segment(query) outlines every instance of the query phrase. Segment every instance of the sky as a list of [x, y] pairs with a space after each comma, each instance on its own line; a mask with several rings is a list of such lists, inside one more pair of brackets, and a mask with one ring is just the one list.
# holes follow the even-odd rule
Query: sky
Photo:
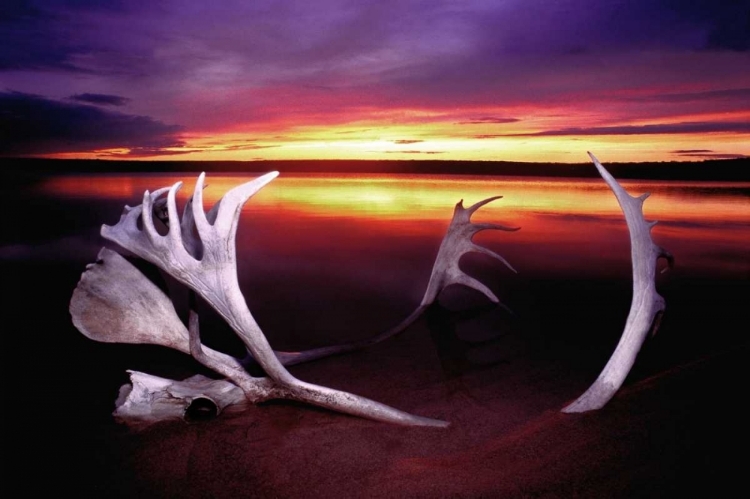
[[603, 161], [679, 161], [750, 156], [750, 0], [626, 0], [338, 1], [50, 0], [28, 1], [3, 0], [0, 10], [0, 156], [38, 156], [62, 158], [213, 160], [333, 159], [411, 159], [587, 162], [590, 150]]

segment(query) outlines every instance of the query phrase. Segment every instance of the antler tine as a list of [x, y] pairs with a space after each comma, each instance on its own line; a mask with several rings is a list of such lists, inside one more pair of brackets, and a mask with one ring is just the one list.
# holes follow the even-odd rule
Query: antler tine
[[161, 238], [156, 229], [153, 220], [153, 214], [154, 202], [162, 195], [170, 190], [169, 186], [158, 189], [151, 194], [147, 189], [144, 193], [142, 205], [143, 209], [141, 214], [143, 223], [143, 228], [146, 235], [148, 237], [152, 244], [157, 245]]
[[[515, 273], [518, 273], [516, 269], [503, 257], [497, 253], [487, 248], [478, 245], [472, 242], [471, 251], [481, 253], [487, 255], [496, 259], [506, 265], [509, 269]], [[515, 229], [516, 230], [520, 230], [520, 227]]]
[[[193, 213], [193, 198], [189, 197], [184, 208], [181, 223], [182, 239], [185, 246], [189, 253], [199, 260], [202, 258], [203, 250], [203, 245], [198, 233]], [[215, 220], [215, 216], [218, 209], [218, 203], [205, 215], [210, 224]]]
[[192, 198], [192, 210], [193, 218], [199, 238], [203, 241], [208, 235], [211, 227], [207, 219], [203, 204], [203, 193], [205, 178], [205, 172], [201, 172], [196, 182]]
[[[134, 207], [126, 206], [117, 223], [113, 227], [103, 223], [100, 230], [101, 235], [140, 257], [146, 259], [142, 252], [137, 248], [146, 248], [150, 245], [150, 240], [144, 232], [138, 228], [137, 223], [138, 218], [141, 217], [143, 210], [143, 204]], [[168, 188], [163, 188], [155, 191], [148, 196], [148, 203], [151, 205], [156, 202], [159, 196], [168, 190]]]
[[454, 275], [451, 276], [451, 284], [460, 284], [476, 290], [483, 294], [494, 303], [499, 304], [500, 302], [496, 295], [485, 285], [474, 278], [466, 274], [462, 270]]
[[[499, 194], [498, 196], [494, 196], [480, 201], [465, 209], [470, 216], [481, 207], [493, 201], [504, 198]], [[462, 207], [462, 203], [461, 204]]]
[[168, 234], [170, 239], [170, 242], [173, 246], [182, 245], [182, 237], [181, 224], [178, 216], [176, 202], [176, 192], [183, 186], [182, 182], [176, 182], [169, 190], [167, 200], [167, 207], [169, 223], [169, 230]]
[[672, 253], [661, 247], [657, 246], [657, 249], [659, 253], [659, 258], [664, 258], [667, 262], [668, 266], [660, 272], [663, 273], [670, 269], [673, 269], [675, 264], [675, 259]]
[[474, 233], [476, 233], [485, 230], [499, 230], [512, 232], [520, 230], [520, 227], [515, 227], [507, 226], [499, 224], [491, 223], [472, 223], [471, 226]]
[[181, 221], [181, 232], [183, 244], [188, 252], [196, 259], [201, 259], [202, 255], [202, 243], [195, 233], [195, 221], [193, 215], [193, 211], [192, 207], [194, 198], [190, 197], [185, 204]]
[[214, 233], [217, 237], [226, 238], [229, 248], [233, 249], [238, 222], [242, 207], [247, 200], [280, 174], [274, 171], [229, 190], [206, 214], [203, 204], [203, 193], [205, 178], [205, 172], [201, 173], [196, 183], [191, 203], [192, 220], [196, 227], [199, 236], [202, 242], [210, 237], [208, 233]]
[[474, 223], [470, 221], [471, 216], [481, 207], [494, 201], [504, 197], [498, 195], [479, 201], [467, 208], [463, 208], [462, 199], [456, 206], [456, 212], [461, 212], [462, 216], [472, 229], [474, 233], [484, 230], [492, 230], [515, 231], [520, 230], [520, 227], [513, 227], [492, 223]]
[[233, 243], [241, 210], [247, 200], [279, 175], [279, 172], [273, 171], [255, 179], [253, 181], [245, 183], [230, 190], [222, 197], [218, 212], [214, 226], [219, 233], [228, 238], [228, 243]]
[[[628, 194], [625, 190], [607, 170], [603, 166], [595, 156], [590, 152], [587, 153], [597, 169], [600, 175], [604, 180], [613, 192], [620, 203], [622, 198], [628, 198], [635, 199], [637, 198]], [[645, 193], [643, 200], [651, 194]]]
[[589, 152], [590, 157], [602, 177], [616, 196], [624, 215], [630, 236], [633, 283], [633, 294], [630, 311], [620, 340], [613, 354], [596, 380], [587, 391], [575, 401], [564, 408], [562, 412], [571, 413], [583, 412], [601, 408], [611, 399], [622, 385], [635, 362], [638, 353], [650, 330], [655, 333], [659, 319], [665, 308], [665, 300], [656, 292], [655, 285], [656, 261], [662, 257], [667, 258], [670, 268], [674, 262], [672, 255], [654, 243], [649, 230], [656, 224], [645, 221], [642, 210], [643, 204], [648, 194], [635, 197], [630, 195], [601, 164], [595, 156]]

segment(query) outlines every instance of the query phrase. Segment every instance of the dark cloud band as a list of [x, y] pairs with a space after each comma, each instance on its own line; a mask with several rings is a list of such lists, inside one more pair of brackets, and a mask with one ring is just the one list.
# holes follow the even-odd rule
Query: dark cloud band
[[89, 93], [83, 93], [70, 96], [69, 99], [79, 102], [100, 105], [122, 106], [130, 102], [130, 99], [124, 97], [113, 95]]
[[171, 153], [166, 149], [183, 147], [185, 143], [178, 137], [181, 127], [174, 125], [168, 125], [146, 116], [129, 115], [86, 105], [56, 101], [39, 96], [18, 92], [0, 92], [0, 154], [4, 156], [69, 152], [84, 152], [120, 148], [134, 150], [145, 150], [162, 154]]
[[508, 137], [558, 136], [589, 136], [612, 135], [640, 135], [663, 134], [691, 134], [714, 133], [750, 133], [750, 122], [682, 122], [684, 123], [639, 125], [600, 127], [576, 127], [522, 134], [508, 134], [503, 136]]
[[504, 117], [483, 117], [465, 121], [457, 122], [461, 125], [486, 124], [499, 124], [514, 123], [520, 121], [518, 118]]

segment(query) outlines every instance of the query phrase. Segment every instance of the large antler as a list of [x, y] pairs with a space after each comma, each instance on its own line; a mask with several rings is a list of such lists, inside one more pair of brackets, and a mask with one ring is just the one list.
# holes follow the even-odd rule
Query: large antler
[[472, 223], [470, 219], [473, 213], [483, 206], [503, 196], [494, 196], [478, 202], [468, 208], [463, 208], [463, 199], [456, 204], [451, 222], [440, 246], [423, 299], [418, 307], [400, 323], [385, 332], [362, 341], [313, 349], [300, 352], [275, 352], [279, 359], [286, 366], [315, 360], [332, 355], [348, 352], [376, 344], [402, 332], [417, 320], [437, 298], [442, 290], [453, 284], [464, 285], [481, 292], [493, 302], [508, 310], [488, 287], [463, 272], [459, 266], [459, 261], [464, 254], [471, 252], [479, 252], [497, 259], [514, 272], [517, 272], [503, 257], [492, 251], [473, 242], [472, 237], [480, 231], [489, 230], [517, 231], [521, 227], [511, 227], [490, 223]]
[[[197, 293], [226, 320], [270, 379], [251, 378], [244, 370], [237, 369], [237, 360], [202, 347], [197, 328], [191, 326], [189, 332], [175, 326], [177, 340], [171, 337], [167, 345], [185, 351], [186, 347], [196, 359], [229, 378], [242, 388], [249, 400], [254, 402], [272, 398], [292, 399], [367, 418], [401, 424], [427, 426], [448, 426], [445, 422], [411, 415], [371, 400], [347, 393], [303, 382], [293, 377], [279, 361], [247, 306], [237, 280], [235, 237], [242, 206], [254, 194], [277, 176], [278, 172], [272, 172], [230, 190], [207, 215], [203, 208], [204, 173], [199, 176], [191, 200], [181, 223], [177, 214], [176, 195], [182, 183], [160, 189], [152, 193], [145, 191], [142, 204], [133, 208], [127, 207], [117, 224], [113, 226], [102, 225], [101, 234], [134, 254], [154, 264]], [[167, 235], [160, 235], [154, 224], [154, 208], [158, 198], [167, 193]], [[192, 234], [193, 224], [197, 235]]]
[[630, 235], [633, 273], [633, 294], [631, 307], [622, 336], [613, 354], [599, 376], [589, 389], [574, 402], [564, 408], [563, 412], [570, 413], [583, 412], [601, 408], [610, 400], [621, 386], [634, 364], [636, 357], [650, 330], [655, 333], [665, 306], [664, 300], [655, 290], [655, 274], [658, 259], [662, 257], [667, 259], [670, 268], [674, 262], [672, 255], [652, 241], [650, 230], [657, 222], [646, 222], [641, 209], [649, 193], [636, 197], [630, 196], [624, 189], [601, 164], [593, 154], [588, 153], [600, 174], [614, 193], [624, 214]]

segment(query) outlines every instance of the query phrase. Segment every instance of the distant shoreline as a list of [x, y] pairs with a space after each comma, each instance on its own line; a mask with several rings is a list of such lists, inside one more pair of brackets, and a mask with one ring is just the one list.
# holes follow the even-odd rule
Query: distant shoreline
[[[279, 160], [257, 161], [178, 161], [64, 160], [33, 158], [4, 158], [0, 170], [2, 176], [29, 179], [42, 176], [71, 173], [156, 172], [253, 172], [277, 170], [283, 173], [330, 173], [484, 175], [568, 178], [590, 178], [599, 176], [591, 163], [535, 163], [496, 161], [397, 160]], [[614, 176], [621, 179], [719, 181], [750, 181], [750, 158], [738, 158], [689, 162], [603, 163]]]

